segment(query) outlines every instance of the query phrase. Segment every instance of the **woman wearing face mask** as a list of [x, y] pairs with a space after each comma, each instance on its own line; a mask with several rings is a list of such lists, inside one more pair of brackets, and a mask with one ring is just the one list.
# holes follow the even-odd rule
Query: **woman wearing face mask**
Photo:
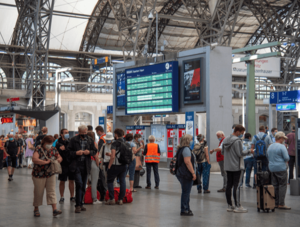
[[[209, 189], [208, 191], [209, 186], [210, 170], [211, 166], [208, 152], [208, 148], [207, 143], [205, 140], [205, 136], [201, 134], [200, 133], [197, 137], [197, 141], [198, 139], [199, 143], [195, 144], [193, 151], [194, 155], [195, 153], [198, 168], [198, 172], [201, 178], [202, 175], [202, 180], [204, 193], [210, 193]], [[202, 189], [201, 185], [197, 185], [197, 187], [198, 193], [202, 193]]]
[[177, 162], [176, 163], [176, 176], [181, 185], [182, 190], [181, 199], [181, 211], [180, 215], [183, 216], [193, 216], [193, 212], [190, 209], [190, 195], [193, 184], [193, 181], [196, 180], [196, 174], [197, 168], [196, 159], [194, 155], [191, 151], [189, 147], [190, 147], [190, 143], [193, 139], [192, 135], [187, 134], [182, 137], [180, 141], [180, 145], [178, 147], [176, 155]]
[[61, 137], [57, 140], [56, 147], [63, 160], [61, 163], [62, 171], [58, 178], [60, 182], [59, 187], [60, 195], [61, 197], [59, 203], [62, 204], [64, 203], [64, 199], [65, 183], [68, 179], [69, 181], [70, 201], [75, 203], [75, 172], [71, 171], [70, 164], [71, 166], [71, 162], [69, 159], [68, 154], [66, 148], [68, 147], [69, 143], [69, 131], [66, 129], [61, 129], [60, 136]]
[[283, 145], [285, 141], [287, 138], [283, 132], [277, 132], [275, 136], [276, 143], [271, 144], [268, 149], [267, 152], [269, 163], [269, 170], [271, 171], [272, 177], [272, 183], [274, 187], [275, 191], [275, 207], [279, 209], [289, 210], [292, 208], [285, 205], [285, 197], [287, 189], [287, 174], [288, 162], [290, 158], [288, 154], [288, 152], [285, 145]]
[[56, 176], [47, 170], [50, 168], [51, 162], [50, 160], [56, 160], [61, 163], [62, 159], [57, 150], [52, 145], [54, 140], [53, 136], [45, 136], [42, 141], [41, 145], [37, 146], [34, 152], [32, 160], [35, 165], [32, 172], [32, 178], [34, 186], [34, 197], [33, 201], [34, 211], [34, 217], [40, 217], [40, 213], [38, 207], [43, 204], [43, 196], [45, 188], [46, 190], [47, 205], [52, 205], [53, 212], [53, 216], [57, 216], [63, 212], [59, 210], [58, 211], [56, 206], [57, 202], [55, 190], [56, 186]]

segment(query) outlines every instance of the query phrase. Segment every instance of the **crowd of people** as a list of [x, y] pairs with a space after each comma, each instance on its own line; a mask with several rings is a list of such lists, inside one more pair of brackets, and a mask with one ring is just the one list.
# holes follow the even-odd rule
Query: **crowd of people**
[[[56, 206], [57, 202], [55, 190], [56, 186], [56, 179], [55, 174], [52, 170], [53, 163], [60, 163], [61, 171], [58, 177], [59, 183], [60, 205], [65, 202], [64, 194], [66, 181], [69, 181], [70, 202], [75, 204], [75, 214], [86, 210], [84, 203], [87, 185], [91, 186], [92, 205], [103, 204], [107, 190], [109, 198], [104, 205], [122, 205], [126, 190], [126, 176], [129, 175], [129, 189], [134, 194], [140, 187], [140, 176], [144, 174], [143, 162], [146, 167], [146, 189], [151, 189], [151, 169], [153, 169], [155, 182], [155, 189], [159, 189], [160, 180], [158, 168], [161, 153], [159, 145], [155, 143], [155, 137], [151, 134], [148, 139], [149, 143], [145, 144], [140, 134], [125, 134], [123, 130], [118, 128], [112, 133], [105, 133], [101, 126], [97, 126], [95, 130], [99, 139], [97, 144], [93, 127], [81, 125], [78, 129], [78, 134], [71, 138], [67, 129], [62, 129], [59, 135], [48, 135], [48, 129], [44, 126], [39, 135], [30, 135], [26, 138], [21, 134], [10, 134], [0, 137], [0, 160], [4, 159], [6, 163], [9, 181], [13, 180], [15, 168], [27, 167], [32, 169], [32, 177], [34, 188], [34, 195], [33, 204], [35, 217], [40, 217], [39, 207], [43, 202], [43, 195], [46, 188], [47, 204], [52, 206], [53, 217], [62, 213]], [[250, 133], [245, 133], [245, 128], [241, 125], [235, 125], [232, 133], [226, 137], [223, 131], [215, 132], [219, 143], [218, 147], [209, 151], [205, 136], [200, 133], [197, 137], [198, 143], [194, 144], [192, 136], [187, 134], [182, 137], [176, 153], [176, 176], [181, 185], [182, 192], [181, 197], [181, 216], [192, 216], [193, 213], [190, 208], [190, 195], [193, 185], [197, 185], [198, 193], [210, 193], [209, 184], [211, 164], [210, 155], [216, 152], [216, 159], [219, 165], [223, 181], [222, 188], [218, 192], [224, 192], [228, 205], [227, 212], [244, 213], [248, 210], [241, 205], [240, 196], [245, 174], [245, 188], [256, 188], [257, 163], [261, 164], [261, 171], [271, 171], [272, 181], [275, 191], [275, 208], [288, 210], [292, 208], [285, 205], [285, 197], [288, 183], [293, 177], [293, 169], [295, 165], [295, 127], [287, 136], [275, 128], [272, 129], [269, 136], [264, 126], [260, 126], [258, 134], [252, 136]], [[258, 144], [263, 144], [266, 154], [258, 157]], [[117, 200], [115, 200], [114, 187], [120, 187], [120, 192]], [[252, 168], [254, 172], [252, 187], [250, 182]], [[101, 199], [96, 196], [99, 190]], [[4, 162], [0, 161], [1, 170]], [[287, 173], [289, 167], [289, 178]]]

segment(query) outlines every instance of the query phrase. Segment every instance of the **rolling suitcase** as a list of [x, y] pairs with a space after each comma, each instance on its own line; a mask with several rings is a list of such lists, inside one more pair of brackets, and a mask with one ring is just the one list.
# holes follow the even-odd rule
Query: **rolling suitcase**
[[261, 209], [262, 210], [265, 212], [265, 211], [269, 213], [270, 209], [273, 213], [275, 210], [275, 196], [274, 187], [271, 185], [264, 185], [262, 186], [257, 186], [257, 210], [259, 213]]

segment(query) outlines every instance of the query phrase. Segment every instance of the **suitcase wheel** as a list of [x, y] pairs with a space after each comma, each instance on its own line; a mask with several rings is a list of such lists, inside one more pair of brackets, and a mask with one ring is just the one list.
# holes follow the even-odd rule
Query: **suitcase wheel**
[[272, 209], [272, 212], [275, 212], [275, 209]]
[[260, 208], [257, 208], [257, 212], [260, 212]]

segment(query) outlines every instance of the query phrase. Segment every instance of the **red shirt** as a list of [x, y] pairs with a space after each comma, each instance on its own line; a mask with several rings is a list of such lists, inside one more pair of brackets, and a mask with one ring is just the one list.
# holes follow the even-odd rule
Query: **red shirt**
[[[224, 159], [224, 157], [221, 153], [221, 151], [218, 151], [216, 154], [217, 162], [223, 161]], [[221, 140], [219, 143], [219, 147], [220, 147], [222, 143], [225, 138], [225, 137], [222, 139]]]

